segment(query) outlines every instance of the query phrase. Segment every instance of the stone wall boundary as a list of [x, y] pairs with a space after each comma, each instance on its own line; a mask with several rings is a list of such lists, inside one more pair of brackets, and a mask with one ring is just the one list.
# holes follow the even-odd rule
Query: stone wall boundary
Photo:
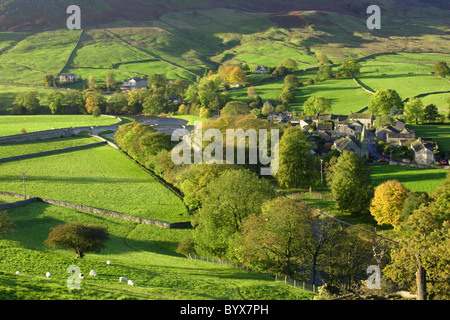
[[[155, 226], [166, 229], [185, 229], [192, 228], [191, 222], [179, 222], [171, 223], [164, 221], [140, 217], [118, 212], [82, 205], [66, 202], [58, 200], [47, 199], [38, 197], [27, 196], [27, 200], [20, 201], [13, 203], [4, 205], [9, 205], [9, 207], [16, 207], [24, 205], [33, 202], [37, 201], [53, 205], [74, 209], [79, 211], [97, 214], [111, 217], [115, 218], [134, 222], [140, 224], [145, 224]], [[0, 195], [1, 195], [19, 198], [24, 198], [24, 195], [13, 193], [8, 192], [0, 191]]]

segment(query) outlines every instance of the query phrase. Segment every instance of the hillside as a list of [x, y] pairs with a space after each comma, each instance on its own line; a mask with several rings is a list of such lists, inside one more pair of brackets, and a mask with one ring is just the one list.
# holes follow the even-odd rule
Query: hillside
[[[370, 5], [377, 4], [381, 6], [387, 16], [395, 16], [417, 12], [423, 14], [430, 10], [439, 9], [448, 10], [450, 6], [449, 2], [444, 0], [400, 0], [370, 1], [348, 0], [339, 1], [333, 0], [318, 0], [313, 2], [306, 0], [293, 1], [285, 0], [257, 0], [253, 1], [231, 0], [222, 1], [216, 0], [205, 1], [197, 0], [173, 0], [169, 1], [155, 0], [150, 1], [138, 0], [121, 1], [117, 0], [100, 0], [96, 1], [80, 0], [76, 3], [82, 10], [83, 25], [86, 27], [98, 24], [115, 22], [121, 20], [140, 21], [158, 19], [162, 14], [196, 9], [227, 8], [248, 12], [285, 13], [295, 11], [307, 11], [312, 10], [336, 12], [343, 14], [357, 16], [364, 16], [366, 8]], [[42, 1], [8, 0], [0, 3], [0, 30], [36, 30], [36, 28], [61, 27], [65, 25], [65, 13], [67, 6], [74, 4], [68, 0], [46, 0]], [[276, 17], [275, 21], [280, 21], [283, 26], [292, 27], [304, 22], [294, 18]]]

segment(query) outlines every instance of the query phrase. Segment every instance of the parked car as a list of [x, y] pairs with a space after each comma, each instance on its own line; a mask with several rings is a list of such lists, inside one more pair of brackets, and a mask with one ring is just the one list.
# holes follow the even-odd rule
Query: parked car
[[448, 160], [446, 157], [445, 159], [443, 159], [439, 162], [443, 165], [448, 165]]
[[381, 160], [383, 162], [388, 162], [389, 161], [386, 157], [382, 157]]

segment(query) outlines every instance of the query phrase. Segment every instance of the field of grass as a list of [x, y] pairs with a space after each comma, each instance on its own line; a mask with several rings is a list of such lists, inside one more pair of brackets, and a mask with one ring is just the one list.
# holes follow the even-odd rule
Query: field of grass
[[441, 151], [448, 153], [450, 152], [450, 125], [409, 125], [407, 127], [415, 130], [416, 137], [427, 138], [433, 138], [437, 142], [439, 146]]
[[0, 136], [20, 134], [23, 127], [28, 132], [40, 131], [53, 129], [74, 127], [93, 126], [106, 126], [118, 123], [118, 119], [109, 117], [101, 117], [95, 118], [90, 115], [20, 115], [16, 116], [0, 116]]
[[372, 179], [375, 185], [378, 185], [388, 180], [397, 180], [404, 184], [406, 188], [415, 191], [424, 191], [429, 193], [436, 189], [439, 184], [445, 180], [448, 170], [440, 169], [424, 169], [386, 165], [380, 165], [378, 166], [372, 166]]
[[[9, 210], [9, 214], [17, 224], [16, 230], [10, 233], [0, 243], [0, 300], [120, 300], [127, 299], [150, 300], [204, 299], [237, 300], [245, 299], [290, 300], [306, 300], [312, 298], [312, 294], [254, 273], [234, 268], [184, 258], [174, 252], [178, 242], [190, 230], [164, 230], [159, 228], [96, 215], [40, 203], [34, 203], [26, 206]], [[65, 250], [47, 248], [43, 243], [52, 227], [72, 221], [100, 225], [106, 227], [110, 236], [107, 246], [101, 253], [89, 253], [82, 259], [76, 259], [74, 254]], [[86, 276], [81, 282], [81, 290], [68, 290], [67, 280], [71, 274], [66, 272], [70, 265], [77, 265]], [[131, 287], [117, 281], [121, 275], [134, 281], [135, 286]], [[90, 269], [95, 269], [98, 276], [94, 278], [88, 276]], [[51, 278], [44, 277], [47, 270], [52, 274]], [[106, 265], [106, 260], [111, 260], [111, 265]], [[16, 275], [15, 271], [20, 271], [21, 275]]]
[[45, 140], [41, 140], [21, 143], [7, 144], [0, 144], [0, 158], [3, 158], [16, 156], [47, 151], [67, 148], [70, 147], [85, 145], [93, 143], [100, 142], [98, 138], [93, 137], [79, 136], [72, 137], [62, 138], [57, 138]]
[[423, 93], [442, 91], [450, 91], [450, 84], [447, 80], [428, 74], [434, 71], [433, 64], [385, 62], [373, 61], [369, 61], [362, 64], [361, 72], [364, 73], [358, 78], [367, 86], [375, 90], [383, 88], [388, 89], [393, 89], [397, 91], [402, 99], [410, 98]]
[[13, 47], [6, 52], [0, 55], [0, 69], [1, 75], [0, 82], [17, 83], [28, 83], [41, 85], [45, 75], [50, 74], [58, 74], [64, 66], [77, 42], [80, 32], [66, 29], [38, 33], [31, 35], [19, 42]]
[[106, 145], [93, 148], [34, 158], [0, 164], [0, 190], [16, 193], [23, 193], [22, 173], [26, 171], [26, 190], [29, 195], [75, 203], [137, 216], [170, 222], [189, 221], [190, 216], [182, 200], [151, 175], [135, 164], [119, 151]]

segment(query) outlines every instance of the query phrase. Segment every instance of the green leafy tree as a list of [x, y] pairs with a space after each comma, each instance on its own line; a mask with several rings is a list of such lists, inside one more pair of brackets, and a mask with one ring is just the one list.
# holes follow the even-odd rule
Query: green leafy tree
[[430, 123], [436, 120], [439, 116], [439, 112], [435, 104], [430, 104], [426, 106], [424, 112], [424, 120], [428, 121], [428, 123]]
[[341, 65], [338, 70], [340, 76], [347, 77], [352, 77], [356, 76], [360, 74], [361, 65], [358, 63], [356, 59], [352, 58], [352, 59], [345, 60]]
[[331, 65], [327, 64], [325, 64], [320, 66], [318, 71], [317, 74], [317, 75], [319, 79], [323, 79], [328, 80], [332, 78], [332, 70]]
[[112, 73], [108, 73], [106, 74], [105, 85], [108, 91], [111, 90], [113, 90], [116, 86], [116, 82], [115, 75]]
[[359, 157], [356, 153], [348, 151], [344, 151], [334, 164], [327, 170], [326, 176], [327, 182], [332, 192], [333, 197], [337, 205], [340, 210], [355, 213], [363, 213], [368, 211], [373, 194], [373, 188], [371, 180], [371, 172], [364, 158]]
[[450, 271], [450, 209], [450, 173], [446, 179], [430, 196], [430, 201], [413, 212], [405, 223], [408, 232], [400, 234], [399, 245], [391, 253], [391, 263], [383, 269], [383, 274], [397, 283], [406, 290], [418, 293], [418, 299], [441, 300], [448, 300], [450, 296], [450, 285], [448, 278]]
[[236, 233], [240, 231], [243, 220], [250, 215], [257, 215], [261, 213], [261, 204], [275, 196], [272, 188], [266, 180], [260, 180], [255, 173], [245, 170], [229, 170], [218, 177], [209, 183], [206, 188], [206, 195], [203, 200], [201, 208], [195, 216], [193, 221], [195, 226], [194, 237], [198, 249], [203, 252], [219, 256], [225, 256], [230, 246], [230, 240]]
[[279, 185], [282, 187], [288, 188], [309, 187], [317, 183], [319, 174], [317, 168], [317, 160], [310, 152], [312, 145], [304, 132], [299, 127], [288, 127], [285, 131], [280, 141], [279, 148], [279, 169], [275, 176]]
[[229, 101], [221, 111], [221, 115], [227, 115], [233, 117], [235, 117], [239, 115], [244, 115], [249, 113], [250, 111], [249, 107], [245, 102], [239, 101]]
[[370, 101], [369, 105], [369, 109], [375, 114], [382, 114], [387, 115], [391, 113], [394, 108], [402, 112], [404, 108], [404, 105], [402, 100], [396, 91], [392, 89], [380, 89], [373, 95]]
[[424, 116], [424, 106], [422, 100], [418, 98], [412, 98], [414, 99], [410, 99], [406, 104], [405, 102], [404, 110], [404, 114], [408, 122], [412, 122], [414, 121], [416, 125], [420, 122], [423, 122]]
[[37, 91], [33, 91], [25, 94], [23, 98], [23, 106], [28, 114], [37, 114], [40, 112], [41, 106], [40, 107], [40, 102]]
[[295, 75], [291, 74], [287, 75], [286, 75], [284, 79], [284, 88], [295, 89], [296, 89], [299, 87], [300, 83], [298, 79]]
[[296, 71], [298, 68], [298, 63], [292, 59], [288, 58], [279, 62], [279, 67], [283, 67], [287, 69], [290, 72]]
[[434, 67], [435, 73], [435, 75], [441, 77], [445, 77], [448, 75], [450, 75], [450, 69], [445, 61], [439, 61], [437, 62], [436, 62]]
[[44, 77], [43, 84], [44, 86], [49, 87], [56, 87], [56, 80], [54, 76], [52, 75], [47, 75]]
[[164, 98], [160, 95], [151, 95], [145, 99], [142, 105], [143, 107], [143, 113], [149, 115], [156, 116], [162, 114], [165, 110], [165, 106], [166, 102]]
[[109, 239], [109, 235], [105, 227], [92, 225], [86, 225], [76, 222], [70, 223], [52, 228], [48, 237], [43, 243], [49, 247], [70, 249], [76, 253], [78, 258], [83, 258], [87, 252], [99, 252], [106, 247], [106, 243]]
[[62, 113], [64, 107], [65, 97], [63, 93], [56, 91], [58, 92], [53, 92], [49, 94], [48, 98], [49, 107], [52, 113], [53, 114]]
[[303, 104], [303, 108], [305, 115], [311, 116], [316, 114], [317, 113], [323, 113], [329, 111], [331, 111], [331, 102], [323, 97], [317, 96], [312, 96], [307, 99]]
[[90, 76], [89, 74], [88, 83], [88, 88], [91, 90], [95, 90], [97, 86], [97, 83], [95, 77], [91, 74]]
[[316, 61], [317, 61], [319, 65], [325, 65], [330, 63], [330, 61], [326, 54], [322, 53], [316, 53]]

